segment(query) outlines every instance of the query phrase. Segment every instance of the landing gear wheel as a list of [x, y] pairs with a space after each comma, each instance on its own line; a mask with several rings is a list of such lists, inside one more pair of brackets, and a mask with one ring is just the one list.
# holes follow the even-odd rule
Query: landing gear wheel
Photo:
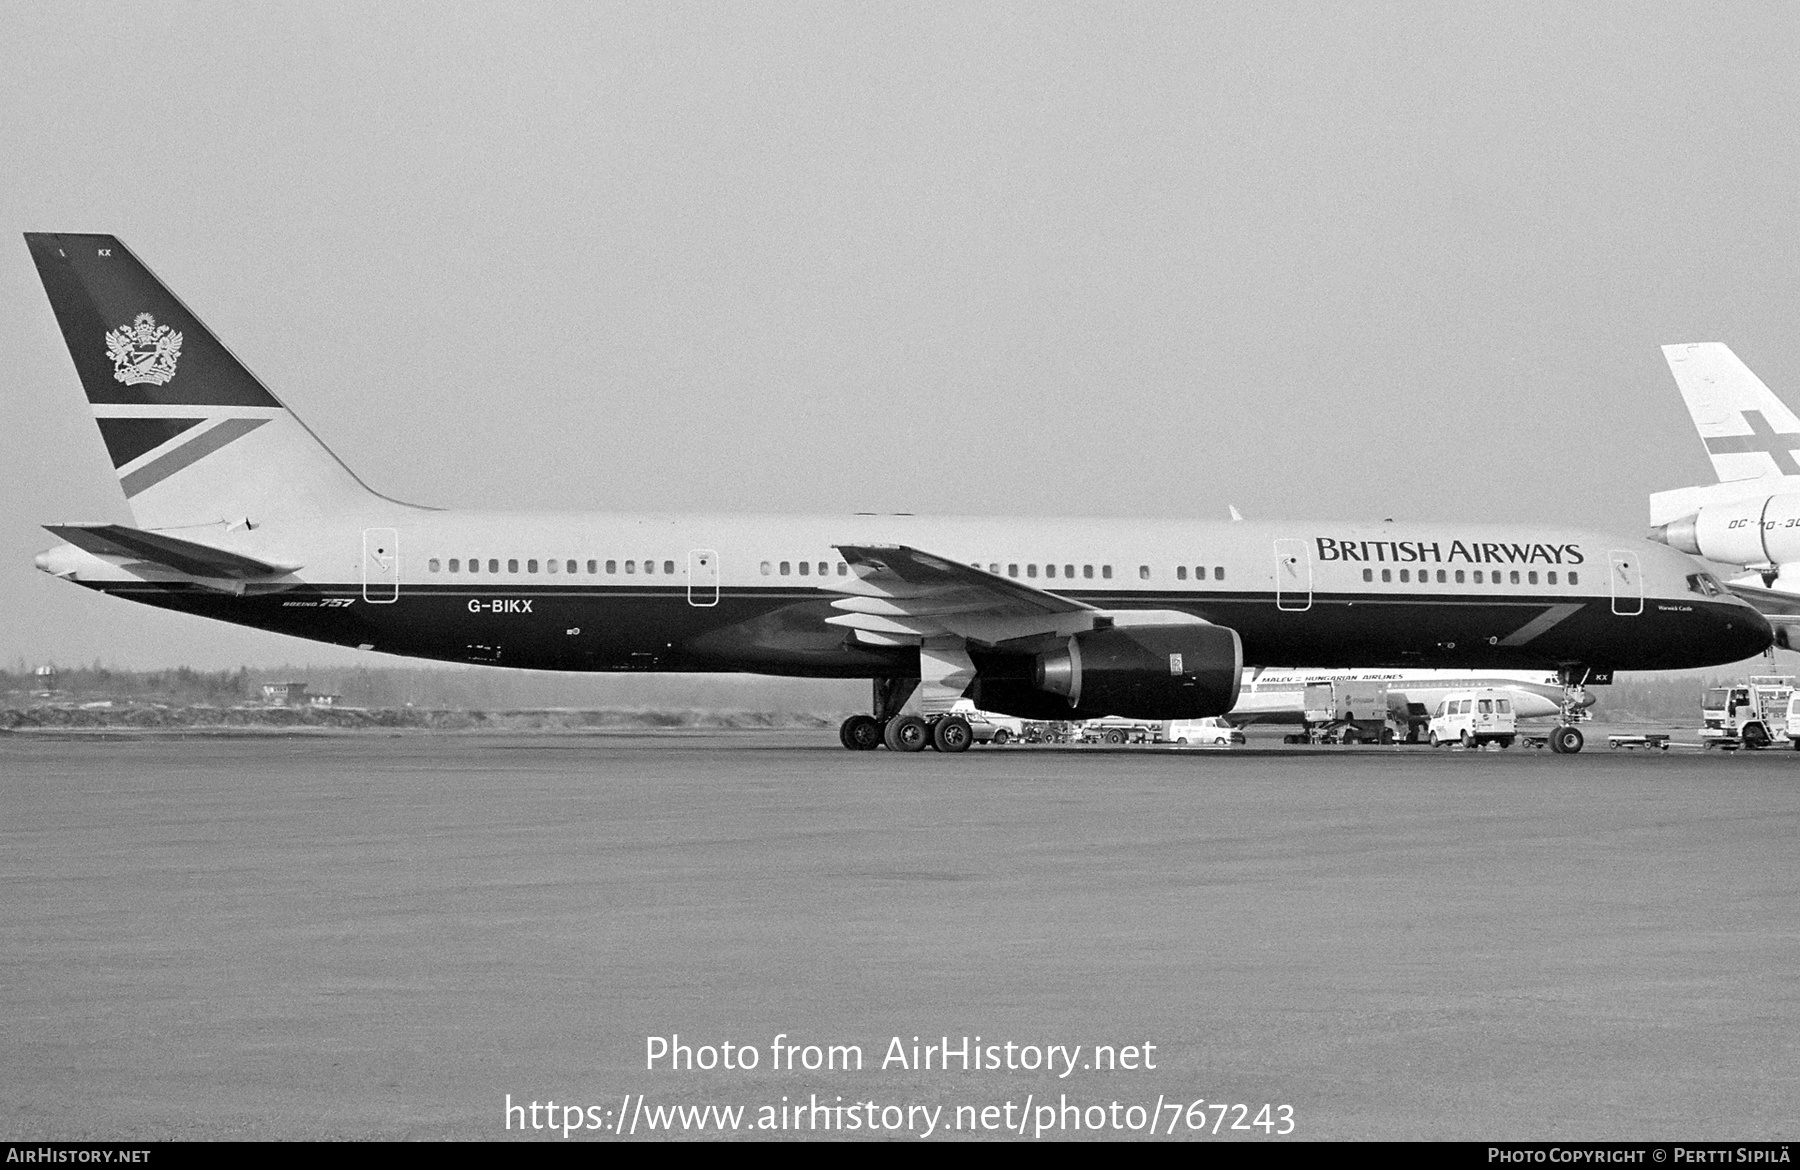
[[930, 741], [930, 729], [923, 719], [915, 715], [903, 715], [890, 720], [885, 727], [883, 737], [885, 743], [891, 750], [903, 752], [917, 752], [923, 750]]
[[954, 753], [966, 751], [974, 741], [973, 731], [968, 721], [959, 716], [949, 716], [939, 720], [932, 728], [932, 736], [934, 745], [939, 752]]
[[1550, 746], [1553, 751], [1563, 754], [1575, 754], [1581, 751], [1585, 740], [1579, 729], [1568, 725], [1562, 725], [1555, 728], [1550, 735]]
[[845, 720], [840, 729], [840, 740], [846, 749], [860, 751], [873, 750], [882, 743], [882, 725], [869, 715], [854, 715]]

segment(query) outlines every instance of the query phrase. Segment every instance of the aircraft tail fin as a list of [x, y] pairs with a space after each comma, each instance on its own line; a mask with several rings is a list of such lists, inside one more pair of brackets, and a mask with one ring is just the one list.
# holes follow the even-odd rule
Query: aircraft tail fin
[[25, 237], [130, 508], [141, 528], [162, 529], [345, 511], [379, 500], [293, 415], [131, 251], [111, 235], [27, 233]]
[[1723, 343], [1688, 343], [1661, 347], [1696, 427], [1708, 451], [1720, 483], [1769, 477], [1800, 475], [1800, 420]]

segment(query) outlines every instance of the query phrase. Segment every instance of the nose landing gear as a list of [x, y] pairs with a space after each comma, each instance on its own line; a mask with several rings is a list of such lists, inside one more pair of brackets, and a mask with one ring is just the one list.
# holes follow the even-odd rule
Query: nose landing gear
[[1559, 668], [1558, 677], [1564, 692], [1559, 714], [1559, 724], [1550, 732], [1549, 745], [1552, 751], [1561, 754], [1575, 754], [1581, 752], [1585, 737], [1575, 724], [1583, 718], [1582, 713], [1587, 705], [1586, 681], [1597, 673], [1585, 666]]

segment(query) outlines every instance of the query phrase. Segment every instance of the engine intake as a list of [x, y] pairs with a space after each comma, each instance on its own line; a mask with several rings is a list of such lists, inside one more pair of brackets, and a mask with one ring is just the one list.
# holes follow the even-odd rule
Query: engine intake
[[1242, 674], [1242, 643], [1234, 630], [1214, 625], [1187, 624], [1103, 629], [1073, 635], [1062, 647], [1037, 656], [1035, 682], [1037, 690], [1061, 697], [1067, 705], [1063, 718], [1106, 714], [1149, 719], [1197, 718], [1227, 713], [1236, 703]]
[[1775, 495], [1708, 505], [1691, 514], [1651, 530], [1650, 537], [1686, 553], [1733, 565], [1784, 564], [1800, 561], [1800, 495]]

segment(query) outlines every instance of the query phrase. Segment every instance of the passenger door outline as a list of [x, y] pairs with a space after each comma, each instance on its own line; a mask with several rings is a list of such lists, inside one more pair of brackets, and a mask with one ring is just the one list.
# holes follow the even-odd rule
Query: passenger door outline
[[687, 594], [689, 605], [696, 607], [711, 607], [719, 604], [719, 572], [717, 551], [709, 549], [690, 550], [688, 557], [688, 575]]
[[1277, 608], [1289, 612], [1303, 612], [1310, 609], [1312, 604], [1312, 572], [1309, 549], [1306, 540], [1288, 538], [1274, 540]]
[[1609, 574], [1613, 614], [1621, 616], [1636, 616], [1643, 612], [1644, 605], [1641, 566], [1635, 553], [1628, 550], [1609, 550]]
[[399, 586], [399, 554], [397, 529], [389, 528], [368, 528], [363, 530], [362, 587], [363, 601], [372, 604], [388, 604], [397, 601]]

